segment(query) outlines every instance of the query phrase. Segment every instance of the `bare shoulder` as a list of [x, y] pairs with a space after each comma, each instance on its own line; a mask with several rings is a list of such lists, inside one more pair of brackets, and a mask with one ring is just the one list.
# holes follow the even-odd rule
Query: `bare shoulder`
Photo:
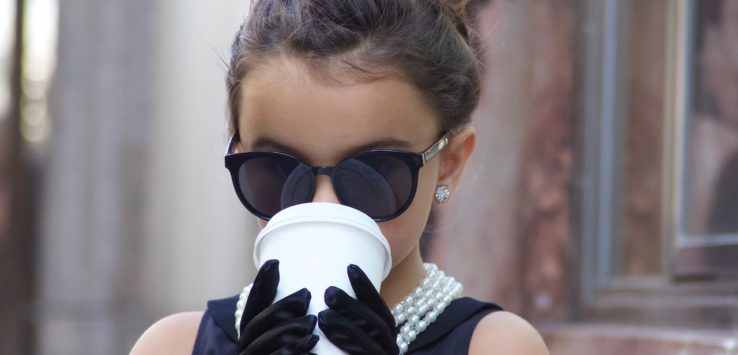
[[141, 336], [136, 343], [131, 351], [130, 355], [170, 354], [175, 355], [179, 354], [188, 355], [192, 354], [195, 340], [204, 311], [186, 312], [174, 314], [166, 317], [158, 321], [149, 327]]
[[501, 311], [491, 313], [483, 318], [476, 327], [473, 333], [470, 346], [469, 354], [478, 355], [482, 354], [489, 355], [549, 355], [548, 351], [539, 333], [526, 321], [513, 313]]

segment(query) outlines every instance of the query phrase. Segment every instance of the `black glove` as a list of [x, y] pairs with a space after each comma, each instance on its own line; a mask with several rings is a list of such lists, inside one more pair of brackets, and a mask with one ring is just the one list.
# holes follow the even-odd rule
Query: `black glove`
[[316, 324], [316, 317], [312, 315], [306, 315], [311, 297], [310, 292], [306, 289], [302, 289], [273, 304], [279, 281], [278, 260], [268, 260], [260, 269], [255, 279], [246, 303], [240, 324], [240, 337], [238, 341], [238, 354], [243, 355], [252, 355], [275, 354], [285, 355], [292, 354], [308, 354], [318, 341], [318, 336], [312, 334]]
[[357, 298], [352, 298], [341, 289], [334, 287], [329, 287], [325, 292], [325, 303], [329, 308], [318, 314], [318, 324], [329, 340], [338, 347], [352, 355], [360, 354], [375, 355], [383, 354], [392, 355], [399, 354], [399, 349], [396, 343], [397, 332], [395, 322], [391, 312], [365, 274], [358, 266], [351, 264], [347, 270], [350, 282]]

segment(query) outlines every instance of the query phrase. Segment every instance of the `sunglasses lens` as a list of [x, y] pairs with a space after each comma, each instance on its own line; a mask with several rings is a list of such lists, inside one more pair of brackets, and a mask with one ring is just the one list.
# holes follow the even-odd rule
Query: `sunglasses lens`
[[[332, 169], [333, 187], [341, 203], [361, 211], [377, 221], [390, 220], [405, 210], [412, 200], [417, 181], [417, 172], [420, 166], [411, 153], [375, 151], [358, 155], [344, 160]], [[316, 185], [315, 173], [313, 168], [286, 154], [254, 152], [231, 158], [229, 165], [240, 196], [248, 209], [260, 217], [268, 219], [280, 211], [291, 206], [313, 201]]]
[[344, 204], [359, 210], [363, 212], [376, 220], [388, 219], [393, 217], [410, 203], [413, 194], [415, 173], [406, 160], [395, 153], [383, 152], [374, 152], [345, 160], [334, 170], [334, 188]]
[[252, 208], [265, 217], [270, 218], [281, 210], [294, 205], [311, 201], [314, 193], [314, 178], [311, 168], [291, 157], [279, 154], [267, 154], [269, 155], [254, 156], [244, 162], [239, 168], [238, 174], [239, 188], [246, 201]]

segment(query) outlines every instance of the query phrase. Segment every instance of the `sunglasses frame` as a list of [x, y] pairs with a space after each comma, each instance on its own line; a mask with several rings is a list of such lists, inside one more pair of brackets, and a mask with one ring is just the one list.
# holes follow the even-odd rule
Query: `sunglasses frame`
[[[385, 149], [371, 150], [357, 153], [346, 157], [333, 166], [312, 166], [298, 158], [286, 153], [269, 151], [255, 151], [239, 153], [232, 153], [234, 147], [237, 142], [238, 131], [230, 139], [225, 155], [225, 167], [229, 170], [236, 193], [240, 201], [251, 213], [260, 218], [268, 221], [272, 217], [259, 211], [248, 202], [240, 188], [239, 177], [239, 172], [241, 165], [252, 158], [267, 156], [279, 156], [291, 159], [310, 168], [315, 178], [320, 175], [329, 176], [334, 186], [334, 192], [342, 205], [347, 205], [336, 187], [335, 169], [347, 160], [375, 153], [389, 154], [405, 162], [412, 172], [412, 185], [409, 197], [399, 210], [389, 215], [377, 217], [371, 217], [374, 221], [379, 222], [387, 221], [396, 218], [407, 210], [414, 199], [417, 189], [419, 170], [431, 159], [438, 155], [449, 143], [449, 135], [445, 134], [428, 148], [419, 153], [407, 151]], [[316, 187], [315, 185], [316, 179], [313, 179], [311, 189], [314, 197]]]

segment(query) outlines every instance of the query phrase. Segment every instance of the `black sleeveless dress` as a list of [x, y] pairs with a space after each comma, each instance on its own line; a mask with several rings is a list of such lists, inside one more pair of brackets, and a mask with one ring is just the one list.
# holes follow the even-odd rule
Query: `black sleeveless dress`
[[[479, 321], [489, 313], [502, 310], [499, 306], [493, 303], [485, 303], [468, 297], [464, 297], [453, 301], [436, 320], [411, 343], [407, 354], [421, 355], [442, 354], [467, 354], [473, 331]], [[237, 336], [235, 328], [235, 312], [238, 295], [228, 298], [209, 301], [200, 324], [193, 351], [193, 355], [237, 355]]]

